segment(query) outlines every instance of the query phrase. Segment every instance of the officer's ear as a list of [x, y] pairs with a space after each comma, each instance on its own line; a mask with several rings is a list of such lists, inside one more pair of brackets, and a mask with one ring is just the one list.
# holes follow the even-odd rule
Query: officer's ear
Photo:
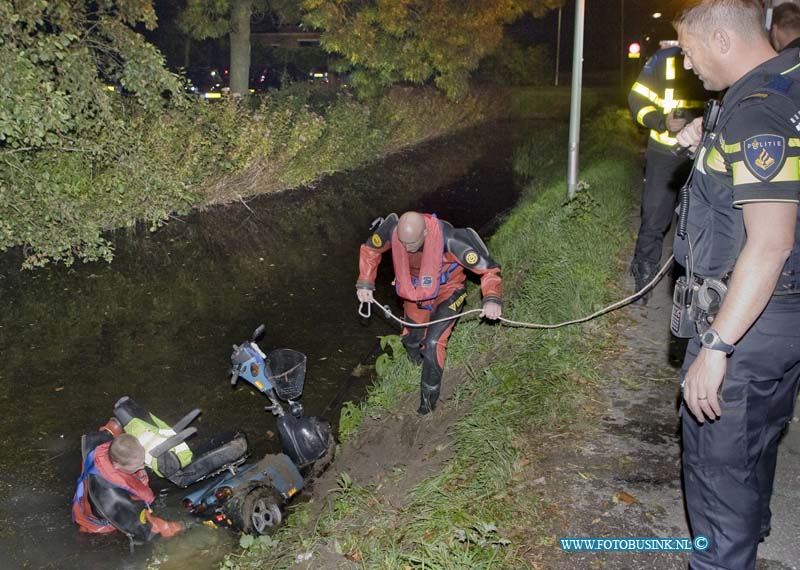
[[724, 55], [730, 51], [731, 47], [731, 38], [725, 29], [715, 29], [711, 35], [711, 44], [716, 49], [719, 54]]

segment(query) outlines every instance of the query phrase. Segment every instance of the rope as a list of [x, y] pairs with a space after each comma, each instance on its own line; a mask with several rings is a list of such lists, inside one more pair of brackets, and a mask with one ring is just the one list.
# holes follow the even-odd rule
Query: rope
[[[509, 326], [515, 327], [537, 329], [556, 329], [575, 324], [586, 322], [613, 311], [629, 304], [641, 297], [653, 288], [661, 279], [671, 267], [675, 256], [671, 256], [652, 280], [639, 291], [628, 297], [584, 317], [572, 320], [554, 324], [531, 323], [511, 320], [500, 316], [498, 320]], [[382, 305], [374, 299], [369, 302], [362, 302], [359, 306], [359, 315], [366, 318], [371, 317], [371, 304], [374, 304], [382, 309], [386, 318], [392, 319], [405, 327], [414, 328], [426, 327], [439, 323], [457, 319], [473, 313], [480, 313], [483, 309], [473, 309], [460, 314], [431, 321], [422, 324], [406, 321], [394, 315], [388, 305]]]

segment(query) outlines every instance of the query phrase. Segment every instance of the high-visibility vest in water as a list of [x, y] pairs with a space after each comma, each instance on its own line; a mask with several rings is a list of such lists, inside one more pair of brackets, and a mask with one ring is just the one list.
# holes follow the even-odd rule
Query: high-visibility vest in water
[[[151, 450], [176, 434], [171, 427], [153, 414], [149, 414], [153, 422], [148, 422], [139, 418], [134, 418], [124, 426], [124, 431], [136, 437], [145, 449], [145, 462], [153, 472], [162, 477], [165, 476], [157, 469], [157, 459], [150, 454]], [[171, 449], [178, 459], [182, 469], [192, 461], [193, 456], [192, 452], [186, 443], [181, 443]]]

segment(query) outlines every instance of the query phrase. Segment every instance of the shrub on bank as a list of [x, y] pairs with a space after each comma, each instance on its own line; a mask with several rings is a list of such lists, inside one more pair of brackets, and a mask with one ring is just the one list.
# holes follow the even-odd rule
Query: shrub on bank
[[342, 91], [323, 86], [298, 84], [246, 105], [224, 102], [198, 102], [154, 114], [142, 114], [120, 94], [120, 126], [106, 131], [106, 140], [93, 141], [89, 147], [76, 140], [75, 148], [54, 148], [33, 152], [4, 152], [0, 158], [0, 251], [22, 245], [24, 268], [39, 267], [51, 262], [111, 260], [113, 256], [113, 235], [109, 231], [143, 222], [154, 230], [172, 217], [212, 203], [231, 202], [255, 193], [276, 191], [307, 183], [328, 172], [352, 168], [407, 146], [470, 126], [485, 119], [506, 114], [512, 109], [502, 92], [479, 88], [455, 103], [433, 88], [394, 88], [377, 100], [359, 101]]

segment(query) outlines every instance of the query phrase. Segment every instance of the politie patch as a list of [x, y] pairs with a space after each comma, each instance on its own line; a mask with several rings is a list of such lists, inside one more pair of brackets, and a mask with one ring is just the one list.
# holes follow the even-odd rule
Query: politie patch
[[785, 138], [779, 135], [771, 135], [764, 134], [751, 137], [744, 141], [744, 150], [745, 162], [749, 171], [759, 179], [765, 181], [769, 180], [780, 171], [783, 165], [785, 156]]

